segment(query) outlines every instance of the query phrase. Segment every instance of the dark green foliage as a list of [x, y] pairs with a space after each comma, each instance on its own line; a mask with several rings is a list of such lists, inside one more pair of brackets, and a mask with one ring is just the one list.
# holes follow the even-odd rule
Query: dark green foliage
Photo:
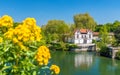
[[106, 56], [109, 57], [110, 56], [109, 49], [107, 46], [102, 46], [100, 51], [100, 55]]
[[120, 59], [120, 52], [119, 50], [116, 54], [116, 58]]
[[49, 46], [50, 50], [57, 50], [64, 51], [68, 51], [72, 49], [77, 48], [77, 45], [73, 44], [66, 43], [62, 42], [58, 42], [56, 43], [51, 43], [51, 44], [50, 48]]
[[102, 26], [103, 28], [103, 25], [97, 25], [95, 28], [94, 32], [99, 32]]
[[70, 50], [78, 47], [76, 46], [78, 45], [72, 44], [68, 44], [70, 43], [66, 44], [67, 49]]
[[15, 22], [13, 25], [14, 28], [17, 26], [22, 24], [23, 23]]
[[120, 43], [120, 25], [119, 28], [118, 26], [114, 32], [116, 40], [117, 45], [119, 45]]
[[59, 51], [63, 50], [61, 51], [67, 50], [66, 45], [64, 42], [58, 42], [56, 43], [49, 43], [52, 45], [48, 48], [50, 48], [50, 50], [61, 50]]

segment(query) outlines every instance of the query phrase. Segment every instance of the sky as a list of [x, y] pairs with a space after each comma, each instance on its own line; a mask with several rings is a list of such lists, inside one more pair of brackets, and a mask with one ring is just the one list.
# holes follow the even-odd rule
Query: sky
[[0, 0], [0, 17], [4, 15], [8, 15], [12, 17], [13, 17], [14, 21], [17, 22], [22, 22], [25, 18], [30, 17], [32, 17], [36, 19], [38, 25], [45, 25], [50, 20], [63, 20], [67, 23], [69, 24], [74, 23], [73, 18], [74, 15], [79, 14], [89, 13], [94, 19], [97, 24], [104, 24], [109, 22], [112, 23], [116, 20], [120, 21], [120, 0]]

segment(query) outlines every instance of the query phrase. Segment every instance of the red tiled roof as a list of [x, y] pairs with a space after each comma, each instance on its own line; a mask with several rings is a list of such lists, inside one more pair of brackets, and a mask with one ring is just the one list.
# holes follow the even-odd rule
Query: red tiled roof
[[[93, 32], [94, 37], [95, 36], [98, 36], [99, 34], [99, 32]], [[115, 33], [111, 32], [107, 34], [110, 36], [113, 36], [114, 34]]]
[[75, 29], [74, 33], [78, 31], [80, 31], [80, 33], [85, 34], [87, 34], [89, 30], [90, 31], [92, 30], [86, 29]]
[[80, 29], [80, 32], [83, 33], [87, 33], [87, 29]]
[[86, 29], [80, 29], [80, 32], [82, 33], [86, 33], [90, 30]]
[[94, 37], [95, 36], [98, 36], [99, 34], [99, 32], [93, 32]]

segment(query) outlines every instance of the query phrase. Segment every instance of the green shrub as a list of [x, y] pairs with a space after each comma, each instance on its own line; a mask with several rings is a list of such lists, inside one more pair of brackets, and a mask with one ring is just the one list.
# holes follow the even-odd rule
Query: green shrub
[[120, 52], [119, 50], [116, 54], [116, 58], [120, 59]]
[[56, 43], [51, 43], [50, 49], [53, 50], [63, 50], [61, 51], [66, 50], [67, 50], [66, 45], [66, 43], [62, 42], [58, 42]]
[[107, 56], [111, 55], [109, 53], [109, 48], [106, 46], [102, 46], [100, 49], [100, 55]]
[[67, 49], [69, 50], [79, 47], [77, 45], [73, 44], [66, 44]]

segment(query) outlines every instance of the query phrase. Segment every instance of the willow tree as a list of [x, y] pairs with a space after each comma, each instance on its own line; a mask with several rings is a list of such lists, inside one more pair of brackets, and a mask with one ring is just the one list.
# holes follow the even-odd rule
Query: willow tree
[[49, 20], [47, 24], [44, 29], [45, 33], [46, 36], [51, 38], [49, 39], [52, 41], [58, 40], [56, 41], [64, 41], [65, 39], [66, 34], [69, 32], [69, 27], [64, 21], [60, 20]]
[[76, 28], [83, 28], [87, 29], [94, 30], [96, 26], [96, 23], [92, 17], [87, 13], [83, 14], [78, 14], [74, 16], [74, 22], [76, 26]]

